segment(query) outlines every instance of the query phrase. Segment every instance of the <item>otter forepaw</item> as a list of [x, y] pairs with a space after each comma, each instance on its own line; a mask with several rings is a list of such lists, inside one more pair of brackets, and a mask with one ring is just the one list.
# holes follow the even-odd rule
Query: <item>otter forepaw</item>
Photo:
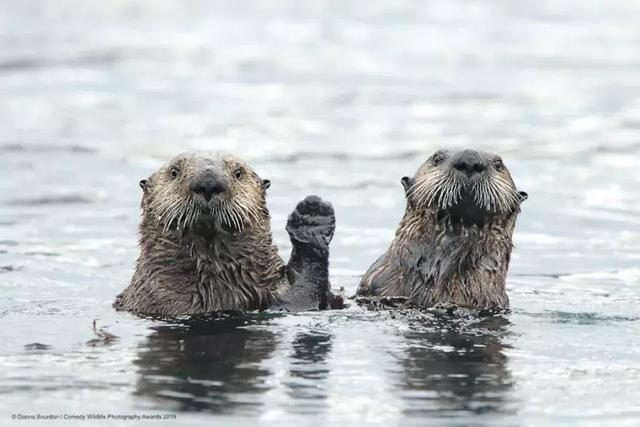
[[293, 243], [300, 243], [309, 245], [323, 253], [327, 251], [335, 230], [335, 217], [334, 210], [331, 204], [316, 196], [308, 196], [297, 205], [294, 211], [290, 214], [286, 228]]

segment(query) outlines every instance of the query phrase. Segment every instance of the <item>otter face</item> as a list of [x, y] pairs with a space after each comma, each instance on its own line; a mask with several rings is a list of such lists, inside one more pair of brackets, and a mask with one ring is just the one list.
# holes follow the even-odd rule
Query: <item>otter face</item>
[[263, 180], [243, 161], [230, 155], [210, 153], [185, 153], [177, 156], [153, 174], [149, 179], [141, 181], [140, 185], [144, 189], [143, 208], [166, 230], [172, 228], [182, 229], [192, 226], [201, 221], [214, 220], [235, 230], [242, 231], [249, 223], [260, 220], [266, 211], [265, 193], [270, 184], [269, 180]]
[[527, 194], [517, 190], [509, 172], [499, 156], [468, 149], [460, 151], [438, 151], [427, 160], [418, 170], [414, 178], [403, 177], [402, 181], [409, 203], [418, 209], [436, 211], [438, 220], [448, 218], [453, 224], [460, 223], [465, 226], [475, 225], [484, 226], [492, 217], [505, 216], [519, 212], [521, 203], [527, 198]]

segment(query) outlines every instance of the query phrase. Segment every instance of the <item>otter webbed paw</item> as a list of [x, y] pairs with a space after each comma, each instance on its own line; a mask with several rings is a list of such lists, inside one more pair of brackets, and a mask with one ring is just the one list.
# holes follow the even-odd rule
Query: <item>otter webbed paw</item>
[[298, 203], [294, 211], [289, 216], [286, 228], [294, 245], [301, 244], [312, 249], [318, 254], [323, 255], [328, 254], [329, 244], [333, 237], [335, 229], [335, 215], [334, 210], [331, 204], [316, 196], [309, 196]]

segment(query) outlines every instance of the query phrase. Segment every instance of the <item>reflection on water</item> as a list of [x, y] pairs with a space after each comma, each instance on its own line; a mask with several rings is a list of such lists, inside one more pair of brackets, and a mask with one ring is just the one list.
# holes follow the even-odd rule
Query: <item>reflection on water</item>
[[265, 380], [271, 373], [261, 366], [261, 362], [270, 356], [276, 345], [276, 337], [268, 328], [269, 320], [247, 317], [234, 317], [230, 318], [154, 327], [152, 332], [141, 345], [135, 365], [140, 369], [135, 394], [157, 401], [160, 406], [182, 411], [207, 411], [219, 413], [257, 414], [260, 409], [255, 396], [268, 390]]
[[306, 414], [317, 414], [325, 405], [321, 404], [327, 395], [325, 382], [330, 372], [325, 360], [331, 351], [331, 334], [321, 330], [310, 330], [297, 333], [291, 343], [283, 343], [282, 338], [272, 331], [272, 320], [266, 315], [236, 315], [232, 317], [193, 321], [156, 326], [152, 328], [152, 332], [140, 346], [134, 364], [139, 369], [134, 395], [153, 401], [160, 407], [177, 411], [188, 411], [255, 416], [264, 411], [261, 395], [270, 390], [269, 379], [275, 373], [264, 365], [265, 360], [273, 356], [277, 345], [290, 344], [291, 350], [284, 362], [288, 365], [288, 380], [284, 381], [288, 396], [295, 402], [291, 409], [293, 413]]
[[[314, 327], [291, 334], [289, 343], [268, 315], [236, 316], [230, 318], [202, 320], [155, 326], [140, 346], [133, 364], [138, 368], [136, 386], [134, 394], [168, 410], [247, 416], [256, 416], [271, 409], [263, 407], [268, 401], [265, 396], [272, 388], [272, 377], [279, 375], [265, 360], [276, 357], [280, 359], [279, 366], [285, 369], [282, 385], [291, 404], [287, 406], [290, 413], [316, 416], [330, 410], [328, 398], [331, 369], [328, 359], [332, 351], [333, 336], [327, 327]], [[510, 346], [503, 342], [510, 323], [503, 315], [486, 318], [449, 318], [418, 315], [402, 319], [409, 327], [402, 334], [397, 348], [389, 349], [401, 368], [400, 375], [394, 378], [393, 389], [402, 398], [405, 415], [412, 418], [431, 417], [444, 418], [480, 415], [513, 415], [512, 379], [505, 350]], [[287, 349], [279, 356], [278, 347]], [[360, 392], [375, 393], [369, 390]]]
[[509, 322], [506, 318], [499, 316], [485, 319], [472, 324], [457, 324], [445, 319], [433, 319], [432, 324], [420, 325], [404, 334], [404, 350], [399, 356], [403, 369], [403, 376], [398, 386], [405, 390], [406, 411], [409, 416], [427, 416], [450, 417], [456, 415], [503, 414], [512, 412], [508, 404], [513, 383], [508, 367], [508, 361], [504, 351], [507, 345], [503, 343], [503, 335]]
[[310, 330], [297, 333], [293, 342], [293, 348], [289, 358], [290, 367], [289, 372], [291, 380], [286, 383], [289, 396], [296, 401], [295, 412], [302, 413], [317, 414], [320, 408], [325, 408], [323, 401], [327, 398], [326, 381], [330, 372], [326, 360], [332, 349], [332, 336], [324, 331]]

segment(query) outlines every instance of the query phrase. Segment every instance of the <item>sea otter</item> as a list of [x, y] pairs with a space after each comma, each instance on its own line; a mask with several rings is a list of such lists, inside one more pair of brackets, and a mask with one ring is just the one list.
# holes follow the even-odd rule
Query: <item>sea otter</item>
[[402, 182], [407, 200], [405, 213], [388, 250], [365, 272], [356, 294], [364, 296], [405, 296], [410, 305], [427, 309], [439, 303], [452, 303], [460, 306], [476, 308], [509, 308], [509, 300], [505, 290], [505, 281], [512, 249], [512, 235], [521, 204], [527, 197], [527, 193], [518, 191], [502, 159], [496, 155], [467, 149], [460, 151], [438, 151], [421, 165], [413, 178], [403, 177]]
[[289, 262], [286, 266], [272, 242], [269, 213], [265, 198], [270, 182], [261, 178], [247, 163], [232, 155], [202, 152], [191, 152], [179, 155], [139, 184], [143, 188], [142, 219], [139, 228], [140, 255], [130, 285], [115, 299], [114, 308], [144, 315], [172, 316], [205, 314], [226, 311], [243, 311], [273, 309], [298, 311], [341, 306], [341, 299], [330, 292], [328, 269], [329, 244], [335, 229], [335, 217], [332, 205], [312, 195], [299, 203], [288, 219], [287, 228], [293, 247]]

